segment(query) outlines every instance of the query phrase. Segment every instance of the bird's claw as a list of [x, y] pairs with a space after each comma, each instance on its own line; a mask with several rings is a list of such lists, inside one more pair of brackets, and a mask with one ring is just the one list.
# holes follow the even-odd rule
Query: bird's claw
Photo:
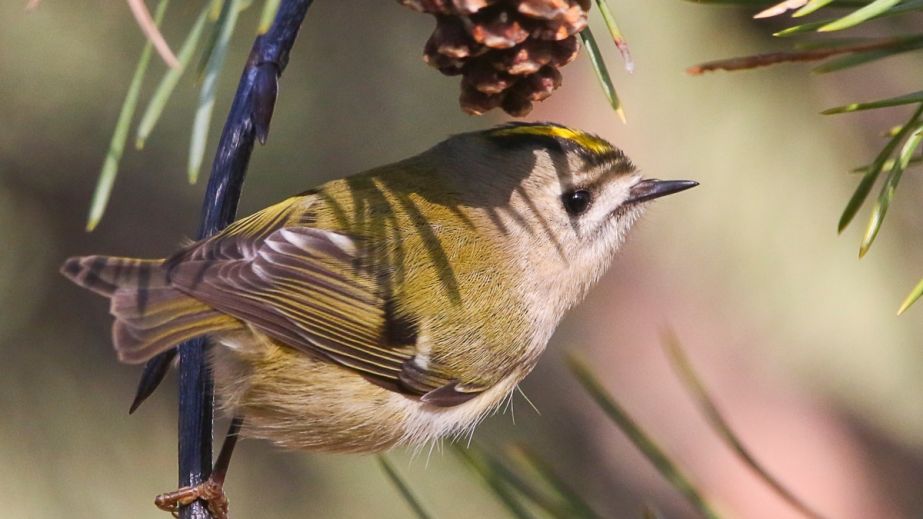
[[158, 495], [155, 499], [155, 505], [162, 510], [167, 511], [177, 517], [179, 508], [190, 504], [200, 499], [206, 502], [209, 511], [214, 519], [228, 519], [228, 500], [224, 492], [222, 484], [210, 478], [203, 483], [193, 486], [184, 487], [174, 491]]

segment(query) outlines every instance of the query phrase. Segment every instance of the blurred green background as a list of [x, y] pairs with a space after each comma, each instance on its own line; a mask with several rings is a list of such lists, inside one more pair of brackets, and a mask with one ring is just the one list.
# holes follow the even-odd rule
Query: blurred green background
[[[700, 7], [678, 0], [611, 1], [637, 61], [637, 72], [628, 76], [608, 41], [601, 40], [630, 122], [623, 126], [608, 107], [585, 56], [564, 69], [565, 85], [529, 116], [593, 131], [621, 146], [650, 177], [698, 179], [702, 187], [655, 205], [636, 229], [614, 267], [585, 302], [564, 321], [535, 373], [523, 385], [540, 416], [521, 398], [480, 427], [473, 440], [493, 451], [515, 440], [532, 446], [608, 517], [639, 517], [646, 503], [672, 518], [696, 516], [587, 397], [562, 363], [563, 351], [575, 351], [591, 362], [605, 384], [729, 517], [798, 517], [746, 470], [711, 432], [671, 370], [659, 343], [662, 329], [672, 325], [730, 422], [765, 465], [818, 510], [836, 518], [921, 517], [923, 505], [918, 483], [923, 475], [923, 359], [919, 305], [899, 319], [894, 314], [899, 302], [923, 272], [918, 180], [908, 175], [877, 244], [862, 262], [856, 261], [859, 225], [838, 238], [835, 223], [858, 178], [846, 172], [874, 157], [884, 129], [904, 116], [901, 109], [828, 118], [816, 114], [824, 107], [911, 91], [921, 59], [910, 55], [830, 77], [811, 76], [800, 66], [692, 78], [682, 71], [695, 62], [780, 47], [742, 11]], [[110, 348], [107, 303], [65, 282], [56, 269], [66, 256], [93, 253], [163, 256], [196, 231], [204, 181], [189, 187], [184, 170], [197, 88], [187, 74], [144, 152], [127, 151], [107, 214], [95, 233], [83, 232], [92, 189], [143, 40], [124, 2], [45, 0], [36, 11], [24, 12], [24, 0], [0, 4], [0, 392], [0, 501], [4, 517], [165, 517], [151, 505], [154, 494], [175, 488], [175, 377], [131, 417], [127, 412], [141, 368], [118, 365]], [[473, 118], [457, 109], [457, 80], [440, 76], [419, 59], [433, 20], [388, 1], [320, 0], [311, 8], [282, 83], [269, 143], [255, 151], [241, 206], [243, 215], [322, 182], [420, 152], [448, 135], [503, 122], [501, 115]], [[281, 452], [264, 443], [243, 441], [232, 464], [228, 486], [234, 517], [408, 517], [410, 512], [370, 457]], [[391, 457], [431, 511], [440, 518], [502, 517], [503, 508], [448, 448], [418, 455], [399, 451]], [[258, 22], [258, 8], [243, 13], [220, 86], [210, 155]], [[177, 48], [201, 5], [174, 1], [163, 30]], [[141, 106], [165, 67], [154, 58]]]

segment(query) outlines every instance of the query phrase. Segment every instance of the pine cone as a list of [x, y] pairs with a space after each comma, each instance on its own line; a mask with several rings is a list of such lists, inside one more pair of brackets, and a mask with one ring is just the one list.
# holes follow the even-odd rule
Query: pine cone
[[531, 111], [533, 102], [544, 100], [561, 84], [562, 78], [559, 68], [573, 61], [579, 52], [580, 46], [576, 33], [586, 27], [590, 0], [397, 0], [403, 5], [434, 16], [437, 24], [424, 49], [424, 61], [447, 75], [462, 75], [460, 105], [468, 113], [479, 115], [498, 107], [515, 116], [524, 116]]

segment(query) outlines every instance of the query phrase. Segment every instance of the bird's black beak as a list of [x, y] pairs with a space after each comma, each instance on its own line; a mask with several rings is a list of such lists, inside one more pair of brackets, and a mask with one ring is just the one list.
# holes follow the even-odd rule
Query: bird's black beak
[[632, 187], [628, 199], [623, 203], [631, 204], [644, 202], [689, 189], [698, 185], [698, 182], [689, 180], [668, 180], [646, 179], [639, 182]]

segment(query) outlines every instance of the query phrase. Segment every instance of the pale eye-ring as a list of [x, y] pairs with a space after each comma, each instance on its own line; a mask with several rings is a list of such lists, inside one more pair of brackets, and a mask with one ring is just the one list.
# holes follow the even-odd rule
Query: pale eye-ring
[[585, 212], [589, 207], [592, 200], [590, 192], [586, 190], [580, 189], [565, 193], [562, 197], [562, 202], [566, 211], [573, 216], [579, 215]]

